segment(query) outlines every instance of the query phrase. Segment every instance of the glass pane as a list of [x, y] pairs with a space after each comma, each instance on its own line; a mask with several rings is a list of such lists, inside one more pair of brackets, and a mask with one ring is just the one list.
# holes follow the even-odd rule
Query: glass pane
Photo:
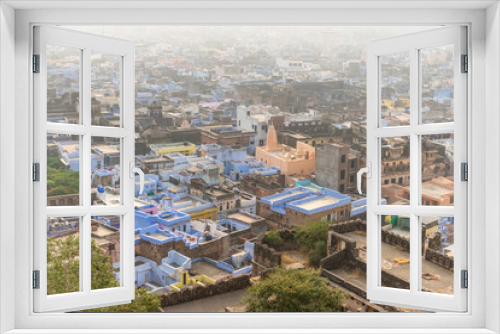
[[47, 134], [47, 206], [76, 206], [80, 205], [79, 187], [80, 183], [80, 156], [79, 152], [80, 144], [79, 136], [55, 134]]
[[385, 287], [389, 287], [409, 290], [410, 286], [410, 216], [392, 216], [381, 216], [381, 237], [382, 241], [381, 246], [381, 286]]
[[81, 221], [81, 217], [63, 217], [55, 218], [47, 217], [47, 294], [50, 295], [81, 291], [80, 286], [80, 268], [79, 261], [80, 255], [79, 226]]
[[119, 286], [120, 270], [120, 216], [98, 216], [92, 217], [91, 224], [91, 238], [92, 242], [91, 249], [91, 285], [93, 290], [99, 289], [110, 288]]
[[92, 70], [91, 79], [91, 103], [92, 125], [110, 126], [120, 127], [120, 115], [121, 105], [120, 100], [121, 78], [121, 57], [113, 55], [91, 52], [91, 66]]
[[454, 148], [454, 134], [440, 134], [438, 135], [430, 135], [422, 136], [422, 183], [421, 187], [422, 199], [422, 205], [437, 206], [454, 206], [454, 162], [453, 158]]
[[96, 137], [92, 137], [91, 144], [91, 169], [92, 173], [91, 184], [92, 189], [91, 193], [93, 205], [120, 205], [120, 163], [121, 159], [120, 154], [120, 138]]
[[410, 140], [407, 135], [402, 137], [381, 138], [381, 193], [382, 197], [381, 204], [396, 205], [409, 205], [410, 193]]
[[422, 75], [421, 100], [422, 124], [449, 122], [453, 122], [454, 118], [454, 109], [453, 111], [454, 101], [454, 45], [447, 45], [420, 50], [420, 56]]
[[47, 78], [47, 122], [70, 123], [76, 124], [80, 123], [80, 64], [81, 50], [68, 47], [46, 44]]
[[410, 125], [410, 90], [409, 79], [410, 75], [409, 54], [408, 50], [403, 52], [380, 56], [381, 82], [380, 90], [381, 112], [381, 127]]
[[425, 243], [422, 252], [422, 263], [421, 267], [422, 272], [421, 289], [427, 291], [438, 293], [449, 294], [454, 294], [454, 217], [428, 217], [421, 217], [422, 228], [425, 233]]

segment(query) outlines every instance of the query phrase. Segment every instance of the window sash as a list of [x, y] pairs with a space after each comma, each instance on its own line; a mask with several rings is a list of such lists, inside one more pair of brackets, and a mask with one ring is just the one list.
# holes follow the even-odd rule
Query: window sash
[[[457, 26], [437, 29], [375, 41], [369, 44], [367, 53], [367, 162], [371, 163], [372, 175], [367, 184], [367, 298], [373, 302], [384, 304], [429, 310], [467, 311], [467, 289], [461, 289], [460, 271], [467, 269], [467, 197], [467, 184], [460, 181], [460, 162], [467, 162], [467, 130], [466, 115], [467, 103], [466, 76], [461, 71], [460, 54], [467, 54], [465, 39], [466, 35], [465, 27]], [[454, 122], [446, 123], [420, 124], [421, 83], [420, 66], [420, 49], [450, 44], [454, 44]], [[433, 216], [454, 217], [456, 222], [454, 232], [454, 244], [460, 246], [454, 248], [454, 295], [447, 295], [420, 291], [422, 279], [421, 274], [421, 225], [419, 219], [423, 216]], [[429, 207], [419, 204], [421, 197], [421, 158], [420, 135], [451, 133], [455, 133], [454, 160], [454, 188], [455, 206], [447, 207]], [[380, 78], [381, 73], [380, 56], [396, 53], [404, 51], [410, 51], [410, 126], [381, 127]], [[410, 215], [410, 290], [381, 287], [382, 260], [381, 256], [381, 215]], [[382, 162], [381, 151], [381, 137], [410, 136], [410, 205], [380, 205], [382, 180], [380, 167]]]
[[[33, 290], [35, 312], [70, 311], [126, 302], [130, 302], [134, 297], [135, 286], [133, 262], [134, 254], [134, 179], [129, 177], [130, 163], [134, 163], [134, 60], [134, 50], [132, 42], [68, 30], [43, 26], [34, 28], [34, 54], [40, 54], [40, 73], [33, 74], [34, 82], [34, 161], [40, 163], [40, 181], [34, 184], [34, 270], [40, 270], [40, 288]], [[74, 48], [80, 50], [80, 98], [80, 124], [60, 124], [47, 122], [47, 71], [46, 48], [48, 44]], [[47, 240], [46, 221], [47, 217], [64, 217], [66, 216], [80, 217], [79, 230], [79, 261], [80, 273], [79, 278], [80, 288], [78, 292], [53, 295], [47, 295]], [[47, 164], [46, 145], [48, 133], [79, 135], [80, 139], [79, 159], [80, 169], [79, 187], [80, 205], [68, 207], [47, 207]], [[122, 58], [120, 69], [121, 108], [120, 112], [121, 126], [117, 128], [111, 128], [91, 125], [91, 51], [116, 55]], [[121, 215], [120, 242], [120, 287], [97, 290], [91, 289], [91, 215]], [[91, 140], [93, 136], [98, 136], [120, 138], [120, 194], [121, 198], [120, 205], [105, 207], [91, 206]]]

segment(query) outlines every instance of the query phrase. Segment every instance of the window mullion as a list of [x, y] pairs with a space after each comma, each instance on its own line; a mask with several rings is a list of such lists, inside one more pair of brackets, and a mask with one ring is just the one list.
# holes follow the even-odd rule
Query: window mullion
[[410, 124], [411, 130], [410, 137], [410, 206], [411, 210], [410, 217], [410, 290], [412, 294], [418, 291], [420, 281], [419, 276], [419, 268], [420, 264], [419, 257], [419, 249], [420, 245], [419, 238], [420, 233], [419, 218], [414, 212], [420, 203], [419, 198], [419, 174], [420, 158], [419, 137], [414, 131], [418, 125], [419, 121], [419, 109], [420, 104], [419, 91], [420, 82], [419, 69], [419, 51], [415, 48], [410, 48]]
[[91, 290], [91, 218], [90, 214], [91, 198], [91, 135], [90, 131], [91, 121], [91, 73], [90, 48], [83, 49], [82, 66], [82, 113], [81, 117], [83, 125], [87, 130], [82, 137], [82, 144], [80, 154], [82, 165], [82, 181], [81, 194], [83, 207], [88, 210], [82, 221], [83, 228], [80, 231], [81, 252], [80, 265], [82, 271], [81, 276], [81, 282], [83, 282], [83, 291], [90, 294]]

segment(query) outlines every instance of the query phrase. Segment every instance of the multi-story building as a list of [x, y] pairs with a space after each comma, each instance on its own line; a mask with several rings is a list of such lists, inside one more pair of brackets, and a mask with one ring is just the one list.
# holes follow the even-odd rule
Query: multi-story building
[[329, 188], [342, 193], [352, 193], [356, 191], [356, 174], [360, 167], [360, 153], [351, 149], [349, 145], [339, 144], [323, 144], [316, 147], [316, 168], [315, 172], [316, 178], [315, 180], [318, 185]]
[[341, 221], [350, 218], [351, 206], [351, 198], [338, 192], [326, 188], [314, 189], [303, 187], [287, 189], [281, 193], [265, 197], [261, 199], [260, 216], [264, 217], [273, 222], [280, 228], [290, 228], [294, 226], [303, 226], [309, 223], [322, 220], [334, 221]]
[[284, 116], [274, 113], [278, 111], [279, 109], [269, 106], [261, 106], [243, 107], [241, 106], [237, 108], [237, 125], [242, 128], [256, 132], [255, 139], [256, 146], [265, 146], [267, 139], [267, 135], [269, 128], [269, 124], [273, 124], [273, 118], [283, 118]]
[[199, 127], [201, 134], [201, 140], [202, 144], [216, 144], [229, 146], [238, 145], [249, 147], [249, 151], [255, 148], [255, 138], [256, 132], [247, 130], [240, 127], [234, 126], [227, 126], [207, 126]]

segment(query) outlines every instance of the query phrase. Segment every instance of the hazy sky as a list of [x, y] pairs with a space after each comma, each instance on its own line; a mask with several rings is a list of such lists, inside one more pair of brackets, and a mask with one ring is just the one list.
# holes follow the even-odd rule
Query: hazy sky
[[371, 40], [416, 32], [436, 28], [427, 26], [411, 27], [400, 26], [394, 27], [368, 26], [245, 26], [130, 26], [123, 27], [111, 26], [89, 26], [83, 27], [67, 26], [67, 28], [118, 38], [131, 40], [138, 44], [164, 43], [182, 45], [202, 44], [207, 45], [214, 43], [220, 46], [226, 44], [231, 46], [259, 44], [313, 46], [333, 46], [341, 44], [350, 44], [364, 47]]

